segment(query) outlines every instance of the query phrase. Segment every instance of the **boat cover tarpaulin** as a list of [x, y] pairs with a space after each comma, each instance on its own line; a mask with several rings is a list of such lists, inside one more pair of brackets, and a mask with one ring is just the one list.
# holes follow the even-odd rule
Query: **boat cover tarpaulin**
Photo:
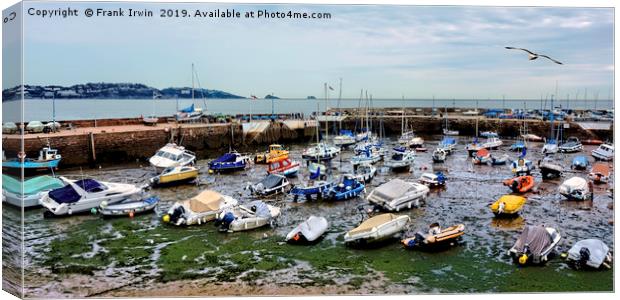
[[227, 153], [222, 156], [211, 162], [214, 163], [233, 162], [235, 162], [237, 157], [237, 155], [233, 153]]
[[362, 223], [354, 229], [348, 232], [349, 235], [353, 235], [365, 232], [370, 231], [374, 228], [389, 222], [390, 222], [398, 217], [394, 214], [386, 213], [370, 218]]
[[587, 260], [586, 264], [594, 268], [599, 268], [604, 261], [609, 251], [608, 245], [597, 239], [587, 239], [577, 242], [568, 252], [568, 258], [572, 260], [579, 261], [581, 257], [580, 253], [582, 248], [586, 248], [589, 253], [589, 257]]
[[190, 113], [195, 111], [194, 106], [194, 104], [192, 104], [192, 105], [188, 107], [181, 110], [180, 111], [180, 112], [185, 113]]
[[526, 226], [520, 236], [517, 240], [514, 247], [520, 253], [524, 250], [524, 246], [528, 245], [531, 254], [535, 256], [540, 256], [543, 250], [549, 246], [552, 242], [551, 238], [544, 226]]
[[255, 213], [256, 217], [266, 218], [270, 218], [271, 217], [271, 213], [267, 204], [262, 201], [258, 200], [256, 200], [251, 202], [246, 205], [243, 206], [252, 211], [252, 207], [256, 207]]
[[381, 185], [374, 190], [373, 194], [382, 199], [389, 201], [398, 198], [402, 196], [406, 193], [412, 188], [410, 184], [400, 179], [393, 179], [388, 182]]
[[63, 182], [61, 180], [48, 175], [39, 176], [34, 178], [29, 179], [22, 183], [18, 180], [12, 177], [2, 173], [2, 188], [7, 191], [15, 194], [19, 194], [28, 195], [35, 194], [39, 192], [44, 191], [60, 188], [64, 186]]
[[191, 211], [199, 213], [203, 212], [219, 210], [224, 200], [221, 194], [217, 192], [210, 190], [206, 190], [192, 198], [186, 201], [185, 206], [189, 207]]
[[564, 181], [560, 187], [560, 192], [566, 193], [569, 194], [575, 191], [581, 190], [582, 191], [588, 191], [588, 187], [587, 182], [584, 178], [578, 177], [573, 177], [569, 179], [568, 180]]
[[283, 182], [284, 177], [273, 174], [269, 175], [259, 183], [262, 184], [264, 188], [269, 189], [282, 185], [282, 180]]
[[610, 172], [610, 169], [608, 164], [604, 163], [595, 163], [592, 167], [591, 173], [598, 174], [600, 174], [604, 176], [609, 176]]

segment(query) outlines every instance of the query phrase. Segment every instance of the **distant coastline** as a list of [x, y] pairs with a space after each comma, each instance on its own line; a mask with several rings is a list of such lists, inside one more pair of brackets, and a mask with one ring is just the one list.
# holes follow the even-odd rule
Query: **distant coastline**
[[[133, 99], [145, 99], [162, 98], [173, 99], [177, 98], [182, 99], [188, 99], [192, 98], [192, 87], [172, 87], [161, 89], [154, 88], [143, 84], [133, 83], [87, 83], [69, 86], [51, 85], [42, 86], [36, 85], [24, 85], [24, 99]], [[194, 88], [194, 98], [198, 99], [202, 98], [219, 99], [247, 99], [247, 98], [223, 91], [211, 89]], [[2, 101], [13, 101], [21, 99], [21, 86], [16, 86], [2, 90]]]

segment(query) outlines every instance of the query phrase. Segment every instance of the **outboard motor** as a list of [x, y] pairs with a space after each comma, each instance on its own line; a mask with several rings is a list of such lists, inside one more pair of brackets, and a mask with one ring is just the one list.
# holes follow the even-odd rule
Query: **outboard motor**
[[579, 258], [578, 265], [580, 268], [584, 268], [587, 264], [587, 263], [590, 258], [590, 252], [588, 248], [582, 247], [579, 252], [580, 256]]
[[185, 210], [183, 206], [178, 206], [178, 207], [174, 209], [174, 210], [170, 216], [170, 220], [171, 222], [176, 224], [178, 221], [178, 220], [182, 218], [185, 213]]
[[220, 222], [220, 230], [225, 231], [226, 231], [229, 229], [230, 225], [235, 219], [235, 217], [233, 213], [231, 212], [227, 212], [221, 217]]

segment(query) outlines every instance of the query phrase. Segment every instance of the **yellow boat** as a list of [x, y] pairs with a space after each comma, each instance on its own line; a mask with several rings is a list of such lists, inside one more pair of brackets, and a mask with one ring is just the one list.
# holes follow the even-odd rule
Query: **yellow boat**
[[490, 207], [493, 213], [497, 215], [510, 215], [518, 213], [524, 205], [526, 201], [525, 197], [513, 195], [504, 195], [494, 202]]
[[151, 179], [151, 183], [155, 185], [168, 185], [186, 182], [196, 179], [198, 176], [198, 169], [193, 166], [180, 166], [178, 167], [173, 167], [165, 169], [161, 174]]
[[255, 163], [269, 164], [273, 162], [285, 159], [289, 157], [289, 151], [285, 149], [282, 145], [277, 144], [273, 144], [269, 146], [269, 151], [265, 153], [260, 153], [256, 155], [255, 160], [254, 158]]

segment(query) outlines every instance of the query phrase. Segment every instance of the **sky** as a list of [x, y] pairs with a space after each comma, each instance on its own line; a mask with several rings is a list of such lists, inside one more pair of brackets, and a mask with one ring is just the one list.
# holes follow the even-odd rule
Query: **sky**
[[[608, 99], [613, 92], [613, 8], [599, 8], [434, 6], [328, 5], [256, 5], [185, 3], [33, 3], [25, 3], [25, 13], [31, 7], [40, 9], [77, 8], [82, 14], [85, 8], [151, 9], [156, 16], [149, 18], [107, 17], [42, 18], [25, 14], [24, 19], [24, 78], [26, 84], [47, 85], [51, 84], [68, 85], [91, 82], [124, 82], [141, 83], [158, 88], [191, 86], [191, 63], [195, 65], [201, 87], [221, 90], [243, 96], [272, 94], [287, 98], [324, 97], [324, 82], [335, 88], [330, 97], [338, 95], [339, 78], [343, 81], [342, 98], [358, 98], [362, 88], [377, 98], [416, 98], [499, 99], [538, 98], [555, 93], [557, 82], [559, 98], [583, 98], [587, 88], [589, 98]], [[161, 8], [196, 10], [235, 9], [242, 12], [258, 10], [331, 13], [331, 19], [249, 19], [159, 18]], [[504, 45], [520, 47], [548, 55], [565, 63], [561, 66], [542, 59], [529, 61], [525, 52], [504, 49]]]

